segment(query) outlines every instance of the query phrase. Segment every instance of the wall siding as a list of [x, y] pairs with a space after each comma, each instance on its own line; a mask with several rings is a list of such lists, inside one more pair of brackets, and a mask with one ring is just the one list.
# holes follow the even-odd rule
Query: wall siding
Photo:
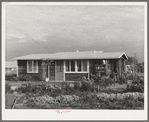
[[65, 81], [80, 81], [82, 77], [85, 77], [83, 76], [88, 77], [88, 73], [65, 73]]
[[27, 60], [18, 60], [18, 76], [25, 75], [36, 76], [40, 79], [38, 80], [42, 80], [42, 73], [41, 64], [41, 60], [38, 61], [38, 73], [27, 73]]

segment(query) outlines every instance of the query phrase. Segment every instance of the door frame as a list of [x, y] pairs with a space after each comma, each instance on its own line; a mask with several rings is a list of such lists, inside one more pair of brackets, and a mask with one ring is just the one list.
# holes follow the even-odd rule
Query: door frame
[[[54, 82], [56, 79], [56, 71], [55, 67], [56, 65], [56, 61], [54, 61], [54, 68], [55, 72], [54, 75], [55, 73], [54, 78]], [[48, 64], [48, 78], [50, 82], [50, 66]]]

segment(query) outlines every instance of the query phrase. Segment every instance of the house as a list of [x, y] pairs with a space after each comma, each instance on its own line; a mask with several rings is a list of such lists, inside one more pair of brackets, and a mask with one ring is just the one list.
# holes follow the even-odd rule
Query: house
[[5, 63], [5, 74], [17, 74], [17, 61], [8, 61], [6, 62]]
[[[50, 54], [32, 54], [20, 57], [15, 58], [12, 60], [17, 60], [18, 66], [18, 76], [23, 74], [23, 76], [27, 74], [31, 76], [35, 76], [39, 78], [41, 81], [43, 77], [43, 73], [45, 73], [45, 75], [48, 79], [50, 81], [75, 81], [79, 80], [83, 77], [86, 76], [84, 77], [90, 78], [91, 74], [96, 74], [100, 76], [105, 75], [109, 75], [115, 73], [119, 75], [121, 75], [125, 70], [125, 60], [129, 59], [128, 58], [127, 55], [123, 52], [111, 52], [95, 51], [91, 51], [79, 52], [78, 50], [75, 52], [61, 52]], [[48, 62], [48, 64], [44, 70], [43, 71], [43, 66], [44, 62]]]

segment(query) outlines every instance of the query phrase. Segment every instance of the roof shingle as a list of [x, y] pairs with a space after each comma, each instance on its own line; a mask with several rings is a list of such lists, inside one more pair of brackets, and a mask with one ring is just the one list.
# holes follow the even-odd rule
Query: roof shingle
[[35, 60], [48, 59], [55, 60], [74, 59], [117, 59], [124, 55], [125, 55], [125, 56], [127, 60], [127, 55], [123, 52], [104, 52], [104, 53], [101, 51], [87, 51], [85, 52], [61, 52], [50, 54], [32, 54], [20, 57], [15, 58], [12, 60]]

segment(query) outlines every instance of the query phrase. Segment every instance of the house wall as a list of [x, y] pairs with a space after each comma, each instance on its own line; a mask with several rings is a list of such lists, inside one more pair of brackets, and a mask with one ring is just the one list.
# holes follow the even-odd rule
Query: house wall
[[[116, 74], [121, 75], [123, 71], [124, 72], [125, 71], [124, 66], [125, 68], [125, 59], [123, 58], [121, 59], [111, 59], [105, 60], [105, 74], [114, 73], [118, 73]], [[97, 65], [98, 63], [96, 62], [101, 60], [102, 62], [102, 59], [98, 60], [97, 59], [95, 60], [90, 60], [90, 72], [88, 73], [92, 74], [90, 73], [95, 74], [97, 74], [97, 71], [95, 67], [96, 67], [96, 65], [100, 67], [101, 65], [102, 64]], [[112, 68], [108, 69], [108, 67], [109, 66]], [[109, 62], [109, 63], [106, 62], [110, 61]], [[103, 70], [102, 72], [104, 72]], [[99, 71], [100, 73], [100, 70]]]
[[88, 73], [65, 73], [65, 81], [77, 81], [81, 80], [81, 78], [85, 76], [87, 79], [88, 77]]
[[42, 80], [42, 75], [41, 62], [42, 64], [41, 60], [38, 60], [38, 73], [27, 73], [27, 60], [18, 60], [18, 76], [25, 75], [36, 76], [40, 79], [38, 80]]

